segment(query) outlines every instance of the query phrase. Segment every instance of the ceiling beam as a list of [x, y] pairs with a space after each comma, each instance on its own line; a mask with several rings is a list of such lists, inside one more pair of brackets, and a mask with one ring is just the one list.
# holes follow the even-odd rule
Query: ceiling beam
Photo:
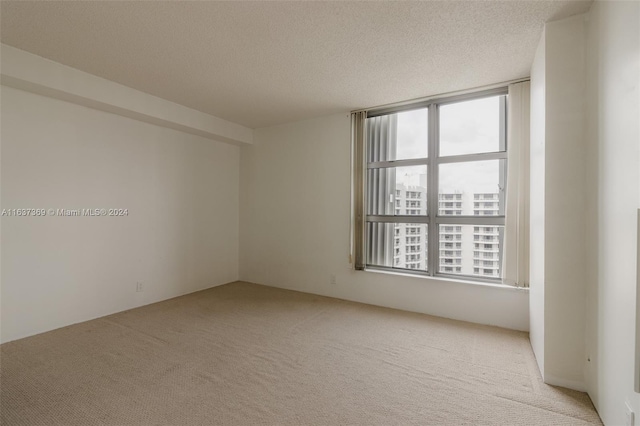
[[103, 111], [219, 141], [236, 145], [253, 144], [253, 129], [174, 103], [96, 76], [58, 63], [1, 43], [0, 48], [1, 63], [0, 68], [0, 84]]

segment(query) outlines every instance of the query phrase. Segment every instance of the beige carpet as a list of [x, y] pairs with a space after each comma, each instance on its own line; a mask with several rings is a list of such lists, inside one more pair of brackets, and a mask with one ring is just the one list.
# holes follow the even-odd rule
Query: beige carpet
[[526, 334], [244, 283], [234, 283], [2, 345], [0, 403], [2, 425], [329, 425], [567, 425], [602, 424], [587, 395], [542, 384]]

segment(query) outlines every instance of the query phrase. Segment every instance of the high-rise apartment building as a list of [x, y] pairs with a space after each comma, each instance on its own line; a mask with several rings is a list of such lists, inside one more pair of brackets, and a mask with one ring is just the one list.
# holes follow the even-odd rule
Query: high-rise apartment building
[[[427, 265], [428, 248], [427, 239], [427, 225], [415, 223], [402, 223], [394, 225], [394, 267], [419, 270], [427, 270]], [[427, 209], [426, 187], [422, 186], [413, 186], [397, 185], [395, 196], [395, 215], [426, 215]]]
[[[481, 226], [448, 224], [440, 225], [437, 233], [438, 237], [439, 257], [438, 272], [446, 274], [468, 275], [492, 278], [499, 278], [501, 265], [501, 244], [503, 228], [499, 226]], [[394, 224], [393, 267], [426, 271], [428, 255], [428, 228], [427, 224], [409, 223]], [[499, 195], [495, 193], [483, 193], [469, 194], [461, 192], [439, 194], [438, 205], [438, 214], [449, 216], [499, 215]], [[427, 205], [426, 186], [406, 186], [398, 183], [394, 196], [395, 215], [427, 215]]]
[[[501, 257], [501, 246], [500, 242], [502, 239], [503, 227], [493, 226], [473, 226], [473, 233], [474, 246], [473, 259], [473, 275], [495, 278], [500, 277]], [[473, 195], [473, 215], [499, 215], [499, 195], [496, 193], [482, 193]]]

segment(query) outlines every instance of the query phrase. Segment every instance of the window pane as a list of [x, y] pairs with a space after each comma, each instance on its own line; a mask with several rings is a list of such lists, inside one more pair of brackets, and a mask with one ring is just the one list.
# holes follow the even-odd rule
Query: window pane
[[407, 167], [368, 169], [367, 174], [367, 215], [427, 215], [427, 166], [409, 166]]
[[397, 144], [396, 160], [407, 159], [424, 158], [428, 157], [428, 108], [414, 110], [398, 113]]
[[438, 273], [474, 276], [489, 278], [501, 278], [501, 259], [504, 230], [504, 226], [448, 225], [439, 225], [439, 258]]
[[492, 216], [504, 214], [504, 189], [506, 160], [490, 160], [488, 161], [480, 161], [440, 164], [439, 169], [439, 199], [438, 214], [442, 216], [454, 216], [458, 215], [469, 216]]
[[366, 227], [367, 249], [367, 265], [427, 271], [427, 249], [428, 225], [424, 224], [406, 223], [376, 223], [368, 222]]
[[491, 97], [443, 105], [440, 108], [440, 156], [447, 156], [489, 152], [505, 151], [505, 147], [500, 148], [500, 99], [506, 96]]
[[367, 119], [367, 142], [368, 162], [389, 161], [407, 159], [424, 158], [428, 157], [428, 108], [414, 110]]

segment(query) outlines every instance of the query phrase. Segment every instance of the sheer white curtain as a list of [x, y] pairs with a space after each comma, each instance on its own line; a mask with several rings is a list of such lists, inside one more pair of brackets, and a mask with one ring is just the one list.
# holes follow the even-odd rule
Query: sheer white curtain
[[[366, 156], [368, 162], [388, 161], [395, 159], [397, 147], [397, 113], [366, 119]], [[367, 169], [366, 213], [374, 215], [393, 215], [395, 210], [393, 197], [395, 193], [396, 181], [395, 169], [391, 168]], [[394, 227], [383, 223], [370, 223], [365, 225], [369, 233], [366, 250], [366, 263], [372, 265], [393, 266], [393, 249]]]
[[504, 268], [503, 280], [505, 284], [528, 287], [529, 283], [529, 180], [530, 85], [529, 81], [509, 85], [509, 95], [507, 116], [508, 122], [508, 135], [507, 139], [508, 147], [508, 167], [506, 201]]
[[[368, 119], [365, 112], [352, 113], [352, 178], [351, 253], [350, 257], [353, 269], [363, 269], [366, 263], [387, 266], [392, 266], [393, 227], [387, 226], [383, 223], [367, 225], [365, 219], [367, 213], [377, 215], [394, 215], [394, 205], [390, 195], [395, 194], [395, 176], [394, 169], [387, 168], [367, 170], [367, 162], [387, 161], [395, 158], [397, 131], [397, 114], [392, 114]], [[369, 226], [369, 244], [365, 244], [367, 226]], [[364, 191], [367, 174], [369, 174], [365, 195]], [[367, 251], [365, 257], [365, 247]]]

